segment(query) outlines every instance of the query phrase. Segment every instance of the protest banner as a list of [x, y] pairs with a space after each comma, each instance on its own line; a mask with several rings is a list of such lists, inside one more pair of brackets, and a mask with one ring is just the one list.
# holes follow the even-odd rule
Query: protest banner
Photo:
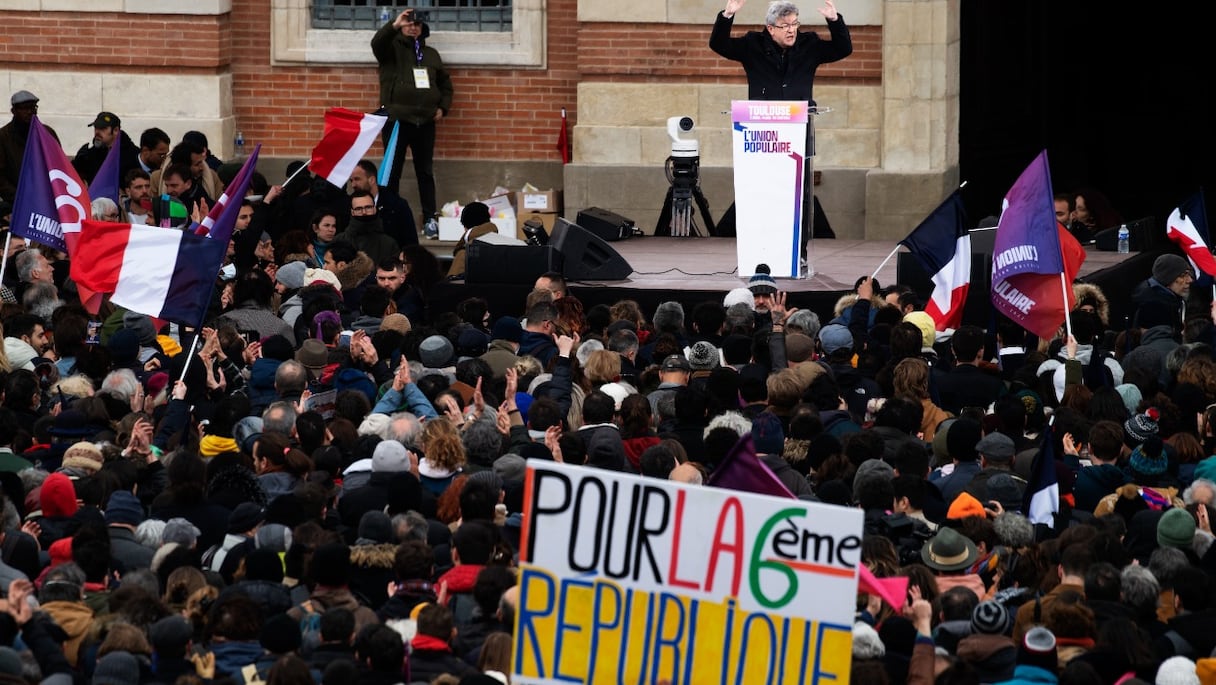
[[694, 486], [530, 459], [526, 478], [520, 585], [516, 618], [512, 682], [527, 685], [566, 683], [669, 683], [679, 684], [847, 683], [851, 664], [851, 634], [857, 589], [863, 517], [860, 510], [709, 487]]

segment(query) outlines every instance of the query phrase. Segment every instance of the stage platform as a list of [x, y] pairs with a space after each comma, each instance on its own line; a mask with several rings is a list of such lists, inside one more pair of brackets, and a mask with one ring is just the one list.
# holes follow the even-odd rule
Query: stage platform
[[[662, 301], [675, 300], [684, 304], [688, 316], [692, 306], [704, 301], [721, 301], [727, 290], [746, 285], [746, 280], [738, 276], [735, 238], [681, 238], [642, 236], [609, 243], [634, 269], [628, 279], [619, 281], [573, 281], [570, 289], [588, 308], [598, 304], [610, 304], [623, 299], [635, 299], [648, 317]], [[836, 301], [851, 288], [858, 277], [872, 274], [897, 245], [897, 241], [819, 239], [811, 243], [812, 276], [804, 279], [776, 279], [779, 288], [788, 292], [788, 306], [812, 309], [825, 321], [831, 319]], [[1113, 316], [1122, 315], [1133, 287], [1149, 275], [1152, 261], [1159, 252], [1120, 254], [1090, 248], [1078, 278], [1101, 286], [1111, 303]], [[492, 315], [520, 314], [536, 275], [517, 273], [513, 283], [471, 284], [455, 281], [439, 283], [430, 294], [431, 312], [451, 311], [461, 299], [474, 296], [485, 298], [491, 305]], [[973, 273], [973, 284], [964, 320], [987, 328], [993, 311], [988, 300], [988, 275]], [[885, 286], [902, 280], [927, 296], [929, 287], [923, 274], [899, 274], [897, 253], [877, 274], [879, 284]], [[439, 254], [446, 248], [442, 243], [427, 244]]]

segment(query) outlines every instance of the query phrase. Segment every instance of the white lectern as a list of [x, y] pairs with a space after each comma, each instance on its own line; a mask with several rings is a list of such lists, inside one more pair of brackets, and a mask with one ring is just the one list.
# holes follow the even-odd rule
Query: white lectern
[[750, 278], [759, 263], [769, 264], [772, 277], [796, 278], [800, 276], [799, 264], [803, 227], [803, 212], [814, 210], [804, 204], [806, 176], [808, 101], [732, 101], [734, 179], [738, 267], [739, 277]]

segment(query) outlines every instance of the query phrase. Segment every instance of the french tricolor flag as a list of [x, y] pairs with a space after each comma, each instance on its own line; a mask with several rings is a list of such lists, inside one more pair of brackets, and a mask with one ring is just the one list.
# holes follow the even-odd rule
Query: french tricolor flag
[[1216, 261], [1209, 248], [1209, 233], [1207, 224], [1205, 206], [1202, 190], [1178, 205], [1170, 215], [1167, 222], [1167, 237], [1180, 246], [1190, 261], [1196, 275], [1205, 274], [1216, 277]]
[[77, 254], [89, 256], [71, 260], [71, 278], [95, 292], [111, 293], [110, 300], [116, 305], [136, 312], [190, 326], [197, 326], [203, 320], [221, 264], [226, 254], [228, 241], [197, 235], [193, 232], [142, 225], [122, 224], [85, 220], [79, 236]]
[[357, 164], [376, 140], [387, 121], [387, 117], [373, 114], [367, 114], [343, 108], [331, 108], [324, 114], [325, 122], [323, 137], [313, 150], [309, 168], [311, 172], [325, 178], [331, 184], [340, 188], [345, 185]]
[[960, 193], [956, 190], [900, 243], [908, 249], [931, 277], [934, 286], [930, 299], [925, 306], [925, 311], [934, 321], [937, 332], [960, 327], [971, 278], [971, 245], [965, 212]]

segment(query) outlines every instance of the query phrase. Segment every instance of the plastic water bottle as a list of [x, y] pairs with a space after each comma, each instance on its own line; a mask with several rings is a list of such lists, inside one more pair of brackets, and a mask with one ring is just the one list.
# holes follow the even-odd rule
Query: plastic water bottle
[[237, 130], [234, 137], [234, 147], [236, 155], [240, 157], [245, 157], [245, 141], [242, 130]]
[[387, 6], [382, 6], [379, 11], [379, 21], [382, 25], [391, 21], [392, 21], [393, 17], [391, 8]]
[[1126, 224], [1120, 226], [1117, 235], [1118, 239], [1117, 246], [1117, 252], [1121, 254], [1128, 254], [1130, 249], [1129, 240], [1130, 234]]

